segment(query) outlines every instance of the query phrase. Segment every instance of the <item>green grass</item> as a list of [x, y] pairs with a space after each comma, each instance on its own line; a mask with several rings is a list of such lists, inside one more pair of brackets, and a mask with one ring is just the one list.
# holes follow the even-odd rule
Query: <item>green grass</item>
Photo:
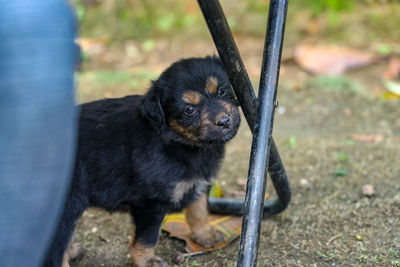
[[361, 93], [366, 90], [363, 85], [356, 81], [345, 76], [318, 76], [310, 79], [306, 81], [306, 87], [311, 88], [320, 88], [321, 90], [325, 90], [335, 92], [350, 92]]

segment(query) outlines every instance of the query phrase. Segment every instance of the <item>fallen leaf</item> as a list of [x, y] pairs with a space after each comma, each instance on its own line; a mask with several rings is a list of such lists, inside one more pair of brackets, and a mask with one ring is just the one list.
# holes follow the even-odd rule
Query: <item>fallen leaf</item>
[[106, 243], [110, 243], [110, 240], [106, 238], [101, 235], [98, 236], [100, 240]]
[[375, 194], [374, 187], [372, 185], [368, 184], [367, 184], [362, 187], [363, 195], [369, 197], [374, 196]]
[[400, 99], [400, 95], [394, 94], [390, 92], [384, 92], [382, 96], [384, 100], [387, 100]]
[[398, 96], [399, 98], [400, 96], [400, 83], [395, 82], [393, 81], [385, 80], [384, 83], [386, 89], [391, 93]]
[[184, 213], [173, 213], [167, 215], [164, 220], [162, 227], [163, 230], [168, 232], [171, 236], [185, 241], [186, 243], [185, 250], [190, 253], [194, 253], [217, 250], [226, 246], [235, 239], [238, 238], [241, 232], [242, 218], [241, 216], [233, 216], [213, 215], [209, 215], [208, 219], [208, 223], [219, 231], [224, 235], [224, 241], [218, 244], [212, 248], [206, 248], [199, 244], [191, 240], [190, 235], [190, 231], [189, 227], [186, 222]]
[[217, 198], [220, 198], [224, 196], [222, 195], [224, 195], [222, 190], [218, 184], [219, 183], [213, 183], [213, 184], [210, 189], [209, 196]]
[[357, 240], [362, 241], [362, 236], [360, 235], [351, 235]]
[[356, 50], [348, 48], [322, 45], [310, 45], [305, 44], [297, 46], [295, 53], [295, 59], [298, 64], [307, 71], [313, 74], [320, 75], [340, 75], [351, 69], [362, 67], [370, 64], [376, 61], [378, 57], [371, 53]]
[[83, 38], [85, 37], [78, 38], [74, 41], [81, 47], [82, 51], [89, 55], [97, 54], [102, 52], [106, 49], [106, 45], [112, 40], [109, 36], [102, 36], [104, 37], [88, 38]]
[[352, 134], [351, 137], [351, 139], [358, 142], [371, 143], [379, 143], [383, 141], [383, 136], [381, 135], [364, 135]]
[[382, 78], [386, 80], [389, 80], [400, 79], [400, 59], [398, 58], [392, 58], [389, 60], [389, 64], [387, 68], [382, 75]]

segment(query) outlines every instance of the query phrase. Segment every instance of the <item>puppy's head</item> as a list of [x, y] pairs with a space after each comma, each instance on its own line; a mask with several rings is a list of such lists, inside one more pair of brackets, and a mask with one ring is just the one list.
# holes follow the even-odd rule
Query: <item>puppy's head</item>
[[223, 68], [222, 62], [216, 57], [208, 57], [204, 58], [192, 58], [179, 61], [171, 65], [166, 71], [162, 73], [158, 80], [154, 81], [152, 87], [146, 95], [143, 102], [143, 111], [145, 115], [155, 126], [161, 129], [166, 129], [170, 137], [175, 140], [187, 144], [199, 146], [206, 144], [220, 144], [225, 143], [231, 139], [236, 135], [240, 121], [240, 117], [233, 91], [226, 73]]

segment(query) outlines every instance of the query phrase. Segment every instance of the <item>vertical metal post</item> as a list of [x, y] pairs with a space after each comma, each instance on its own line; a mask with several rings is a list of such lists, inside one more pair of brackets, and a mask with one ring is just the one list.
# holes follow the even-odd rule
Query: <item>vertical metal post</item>
[[[252, 131], [256, 116], [258, 102], [246, 70], [221, 7], [218, 0], [197, 0], [202, 11], [217, 49], [223, 63], [227, 72], [234, 90], [250, 128]], [[268, 170], [278, 198], [270, 200], [264, 201], [264, 216], [276, 214], [280, 213], [288, 206], [291, 196], [289, 181], [276, 146], [272, 138]], [[242, 215], [244, 203], [241, 199], [218, 198], [208, 198], [209, 211], [221, 214], [233, 214]]]
[[266, 181], [265, 173], [268, 168], [268, 160], [272, 135], [274, 108], [276, 97], [280, 65], [281, 54], [284, 31], [287, 9], [287, 0], [271, 0], [270, 2], [266, 37], [259, 90], [259, 104], [255, 123], [253, 131], [253, 139], [248, 178], [241, 238], [238, 261], [238, 266], [256, 266], [262, 215]]

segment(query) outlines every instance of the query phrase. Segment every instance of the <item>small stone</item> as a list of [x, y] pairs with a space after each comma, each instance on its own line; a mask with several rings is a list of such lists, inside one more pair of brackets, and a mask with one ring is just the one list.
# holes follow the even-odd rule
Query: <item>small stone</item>
[[362, 189], [364, 197], [365, 196], [370, 197], [375, 195], [374, 187], [372, 185], [368, 184], [364, 185]]
[[98, 227], [94, 227], [91, 229], [92, 233], [96, 233], [98, 229], [96, 228]]
[[277, 109], [277, 113], [278, 115], [282, 115], [286, 113], [286, 108], [283, 106], [279, 106]]
[[310, 184], [308, 180], [303, 178], [301, 179], [300, 180], [300, 185], [304, 187], [308, 187]]
[[346, 116], [351, 116], [352, 114], [352, 110], [350, 108], [346, 107], [346, 109], [345, 107], [343, 111]]
[[173, 259], [174, 263], [179, 264], [183, 263], [185, 258], [183, 254], [184, 253], [178, 252], [177, 252]]

